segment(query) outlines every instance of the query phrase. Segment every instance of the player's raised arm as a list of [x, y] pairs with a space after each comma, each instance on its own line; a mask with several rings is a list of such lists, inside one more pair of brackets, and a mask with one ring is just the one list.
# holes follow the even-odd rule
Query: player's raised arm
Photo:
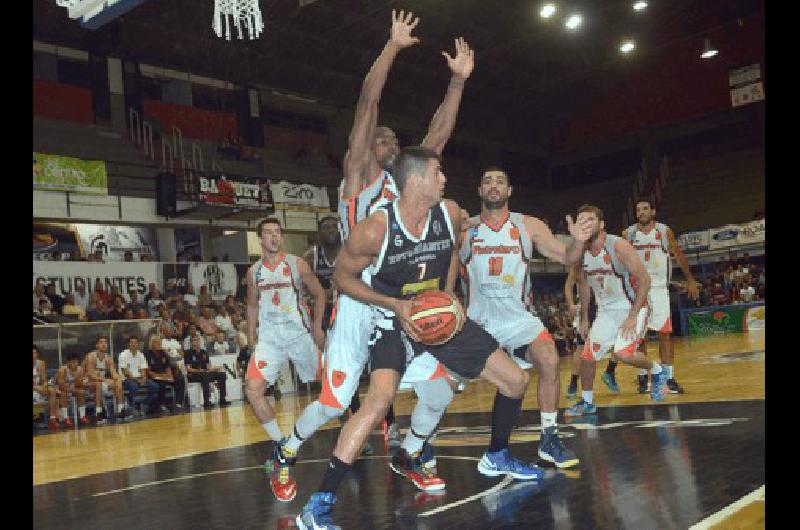
[[340, 292], [364, 303], [379, 306], [389, 310], [394, 311], [399, 300], [379, 293], [366, 284], [361, 278], [361, 272], [365, 269], [376, 259], [380, 252], [383, 244], [386, 228], [385, 211], [379, 210], [372, 214], [366, 219], [357, 224], [346, 241], [337, 258], [336, 269], [333, 278]]
[[445, 290], [455, 296], [455, 284], [459, 274], [460, 263], [459, 252], [460, 247], [463, 241], [462, 223], [461, 222], [463, 210], [453, 201], [449, 199], [445, 201], [453, 229], [454, 245], [451, 261], [445, 286]]
[[692, 300], [697, 300], [699, 293], [699, 284], [694, 278], [687, 260], [679, 245], [671, 228], [667, 228], [667, 232], [669, 244], [669, 249], [675, 256], [678, 263], [686, 278], [686, 287], [687, 293]]
[[349, 136], [348, 149], [344, 157], [343, 166], [346, 183], [343, 191], [346, 199], [359, 194], [369, 166], [370, 155], [378, 116], [378, 106], [383, 88], [391, 66], [399, 51], [404, 48], [418, 43], [419, 39], [410, 35], [419, 22], [419, 18], [414, 18], [413, 13], [405, 14], [403, 10], [398, 14], [393, 10], [390, 38], [365, 78], [355, 111], [353, 127]]
[[563, 264], [568, 267], [579, 262], [582, 256], [586, 242], [591, 236], [591, 230], [586, 219], [578, 223], [574, 223], [571, 216], [567, 214], [566, 219], [572, 239], [568, 247], [556, 238], [547, 225], [538, 218], [525, 216], [525, 225], [532, 240], [538, 251], [547, 258]]
[[255, 266], [247, 270], [247, 298], [246, 305], [247, 327], [247, 336], [249, 347], [254, 348], [257, 342], [258, 304], [258, 288], [255, 284], [254, 279], [254, 269], [258, 265], [258, 261]]
[[474, 68], [474, 52], [462, 36], [455, 40], [456, 55], [452, 58], [447, 52], [441, 51], [452, 73], [445, 97], [432, 119], [427, 134], [420, 145], [431, 148], [441, 155], [446, 144], [453, 132], [465, 82]]
[[575, 315], [574, 287], [577, 283], [578, 270], [581, 267], [577, 264], [569, 268], [564, 287], [565, 302], [566, 302], [568, 310], [568, 316], [571, 321]]
[[324, 349], [324, 333], [322, 329], [322, 324], [325, 311], [325, 306], [327, 297], [324, 289], [315, 274], [306, 261], [302, 259], [297, 260], [299, 275], [307, 291], [314, 299], [313, 322], [312, 327], [313, 335], [315, 342], [320, 349]]

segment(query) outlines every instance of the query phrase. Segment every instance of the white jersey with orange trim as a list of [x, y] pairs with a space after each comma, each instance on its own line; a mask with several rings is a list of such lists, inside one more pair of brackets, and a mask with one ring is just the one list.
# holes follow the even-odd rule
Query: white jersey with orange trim
[[482, 217], [472, 219], [477, 225], [467, 231], [459, 254], [467, 309], [467, 315], [487, 331], [510, 353], [536, 339], [552, 340], [541, 320], [530, 312], [531, 290], [529, 274], [529, 261], [533, 251], [533, 244], [524, 222], [524, 215], [510, 211], [505, 220], [494, 226]]
[[584, 253], [582, 266], [597, 301], [598, 312], [605, 310], [625, 310], [630, 308], [635, 298], [635, 292], [631, 283], [630, 273], [618, 258], [615, 248], [615, 243], [622, 238], [606, 233], [606, 238], [604, 243], [597, 255], [592, 254], [588, 249]]
[[353, 227], [359, 222], [366, 218], [376, 209], [393, 201], [399, 194], [395, 181], [390, 173], [384, 170], [372, 181], [368, 183], [356, 196], [349, 198], [344, 198], [344, 189], [347, 179], [343, 179], [339, 187], [339, 200], [338, 204], [339, 226], [342, 243], [346, 241]]
[[251, 267], [250, 274], [253, 274], [254, 285], [257, 290], [259, 312], [258, 321], [258, 342], [280, 343], [292, 340], [303, 334], [309, 334], [311, 329], [308, 309], [303, 298], [303, 285], [298, 268], [298, 257], [290, 254], [283, 254], [280, 261], [272, 267], [260, 259]]
[[625, 232], [626, 238], [637, 251], [651, 279], [651, 288], [661, 288], [666, 289], [671, 278], [672, 266], [669, 249], [668, 228], [665, 224], [656, 222], [649, 232], [645, 232], [638, 224], [631, 225]]

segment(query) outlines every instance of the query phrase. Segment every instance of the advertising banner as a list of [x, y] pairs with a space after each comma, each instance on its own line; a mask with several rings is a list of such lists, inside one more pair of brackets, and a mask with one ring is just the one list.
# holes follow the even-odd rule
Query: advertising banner
[[729, 83], [732, 106], [735, 107], [753, 103], [765, 99], [764, 90], [761, 74], [760, 63], [755, 63], [741, 68], [731, 69], [729, 72]]
[[134, 261], [140, 261], [142, 254], [148, 254], [153, 261], [158, 261], [156, 239], [154, 229], [142, 227], [85, 224], [80, 223], [74, 225], [85, 254], [94, 253], [98, 251], [102, 252], [102, 256], [105, 261], [124, 261], [124, 251], [132, 251]]
[[253, 178], [224, 174], [211, 175], [207, 174], [198, 177], [199, 201], [209, 205], [232, 206], [249, 209], [263, 209], [267, 211], [273, 209], [273, 202], [268, 179]]
[[732, 247], [738, 245], [739, 225], [726, 225], [722, 227], [709, 229], [709, 246], [710, 250], [713, 250]]
[[737, 242], [740, 244], [746, 244], [764, 242], [765, 240], [765, 219], [761, 219], [741, 225], [737, 237]]
[[709, 231], [707, 230], [688, 232], [680, 235], [679, 240], [680, 247], [685, 251], [704, 251], [709, 249]]
[[41, 223], [33, 222], [33, 260], [65, 260], [71, 257], [81, 257], [81, 251], [78, 237], [72, 225], [53, 223]]
[[750, 307], [747, 309], [745, 321], [745, 331], [761, 331], [765, 330], [765, 305], [762, 305], [754, 307]]
[[309, 184], [302, 184], [283, 181], [279, 181], [270, 183], [270, 187], [276, 208], [283, 209], [305, 209], [315, 211], [330, 211], [330, 204], [327, 189], [323, 187], [314, 186]]
[[195, 263], [163, 264], [162, 275], [164, 279], [166, 293], [181, 292], [190, 282], [196, 294], [200, 294], [202, 285], [206, 287], [208, 294], [216, 301], [223, 301], [229, 294], [242, 299], [246, 296], [246, 275], [249, 265], [245, 264], [203, 262]]
[[159, 264], [148, 262], [143, 263], [138, 262], [106, 264], [91, 262], [63, 262], [33, 261], [33, 287], [38, 283], [55, 283], [56, 293], [62, 296], [75, 292], [76, 287], [81, 284], [85, 286], [86, 294], [93, 291], [98, 279], [106, 290], [110, 291], [112, 286], [116, 285], [125, 299], [129, 299], [128, 292], [132, 290], [138, 292], [140, 301], [146, 293], [149, 283], [161, 284], [159, 278]]
[[108, 182], [105, 164], [103, 161], [85, 161], [80, 159], [33, 152], [33, 188], [52, 191], [64, 191], [88, 194], [108, 195]]
[[735, 306], [727, 306], [725, 307], [712, 309], [707, 311], [701, 311], [686, 313], [689, 334], [694, 335], [706, 335], [732, 333], [741, 332], [745, 331], [747, 307]]

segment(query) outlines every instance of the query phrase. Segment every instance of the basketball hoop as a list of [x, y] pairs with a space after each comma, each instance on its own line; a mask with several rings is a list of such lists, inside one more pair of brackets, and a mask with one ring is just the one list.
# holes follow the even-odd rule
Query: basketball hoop
[[264, 26], [261, 14], [257, 0], [215, 0], [214, 17], [212, 27], [217, 36], [231, 40], [231, 19], [233, 19], [233, 24], [236, 29], [238, 38], [243, 40], [245, 31], [250, 40], [257, 39], [263, 30]]

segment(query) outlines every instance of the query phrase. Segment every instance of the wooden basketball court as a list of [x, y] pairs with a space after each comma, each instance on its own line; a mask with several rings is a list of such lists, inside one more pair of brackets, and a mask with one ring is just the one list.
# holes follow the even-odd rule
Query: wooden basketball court
[[[379, 432], [370, 437], [377, 455], [361, 459], [341, 486], [334, 520], [344, 528], [555, 528], [764, 528], [764, 437], [765, 357], [763, 332], [746, 334], [675, 340], [676, 375], [687, 394], [669, 396], [658, 405], [636, 392], [636, 370], [620, 364], [617, 373], [621, 394], [610, 394], [599, 379], [594, 386], [599, 413], [595, 421], [566, 422], [560, 413], [562, 438], [582, 459], [578, 467], [565, 471], [550, 470], [540, 485], [483, 477], [474, 469], [488, 441], [495, 388], [483, 382], [472, 383], [452, 402], [435, 442], [439, 473], [449, 483], [443, 495], [423, 494], [388, 468]], [[292, 528], [293, 518], [318, 485], [339, 431], [337, 421], [329, 424], [302, 447], [295, 470], [299, 491], [297, 498], [287, 505], [273, 500], [262, 466], [270, 451], [266, 436], [246, 405], [34, 436], [34, 527], [143, 528]], [[539, 437], [535, 371], [512, 442], [512, 451], [523, 460], [534, 460]], [[309, 398], [286, 395], [275, 405], [282, 430], [287, 433]], [[399, 395], [395, 407], [399, 425], [405, 429], [414, 401], [411, 393]], [[570, 361], [562, 358], [562, 409], [572, 404], [563, 397], [569, 379]], [[651, 356], [658, 345], [650, 343]]]

